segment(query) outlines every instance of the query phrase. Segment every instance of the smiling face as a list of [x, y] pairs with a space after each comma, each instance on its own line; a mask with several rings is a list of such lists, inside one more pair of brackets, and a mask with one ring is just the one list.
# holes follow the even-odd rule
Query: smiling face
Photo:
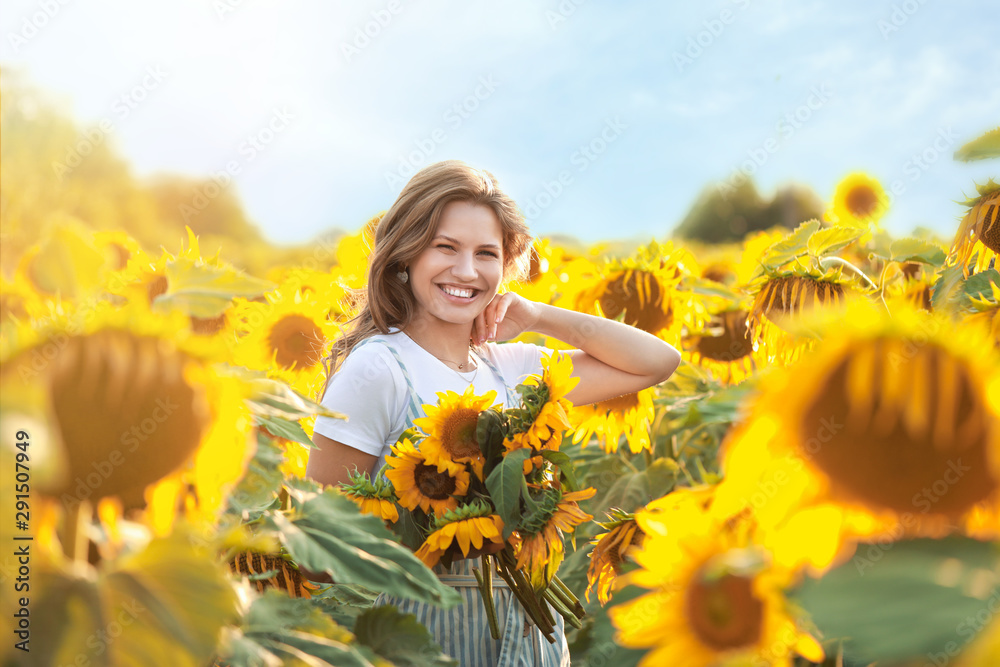
[[495, 296], [503, 274], [503, 257], [501, 225], [495, 213], [489, 207], [455, 200], [445, 206], [434, 239], [408, 267], [410, 285], [417, 302], [417, 311], [412, 324], [435, 327], [444, 324], [469, 325]]

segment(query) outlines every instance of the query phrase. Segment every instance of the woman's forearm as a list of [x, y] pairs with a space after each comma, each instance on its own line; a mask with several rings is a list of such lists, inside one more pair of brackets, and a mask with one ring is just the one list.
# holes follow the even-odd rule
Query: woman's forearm
[[583, 351], [600, 362], [627, 373], [652, 379], [651, 384], [660, 382], [671, 374], [679, 363], [680, 355], [674, 347], [659, 338], [639, 329], [622, 323], [545, 304], [537, 304], [539, 316], [531, 329], [537, 333], [558, 339]]

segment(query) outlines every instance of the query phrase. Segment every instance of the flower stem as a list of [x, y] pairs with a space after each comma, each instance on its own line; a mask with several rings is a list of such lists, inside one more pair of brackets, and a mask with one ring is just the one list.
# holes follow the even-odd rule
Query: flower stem
[[72, 561], [79, 561], [86, 562], [88, 555], [89, 539], [87, 535], [87, 528], [92, 519], [92, 504], [86, 499], [79, 502], [75, 507], [68, 508], [65, 518], [63, 547], [68, 558]]
[[492, 567], [489, 556], [485, 554], [481, 556], [481, 561], [483, 570], [481, 575], [478, 568], [473, 568], [473, 572], [478, 582], [488, 619], [491, 635], [495, 640], [500, 638], [500, 633], [492, 591]]

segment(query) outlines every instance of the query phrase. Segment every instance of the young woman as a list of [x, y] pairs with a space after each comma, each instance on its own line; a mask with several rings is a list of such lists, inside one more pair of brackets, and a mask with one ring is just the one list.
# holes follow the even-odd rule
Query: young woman
[[[511, 390], [529, 374], [541, 373], [541, 347], [522, 343], [496, 344], [528, 331], [553, 337], [577, 348], [570, 353], [579, 383], [566, 397], [575, 404], [589, 404], [637, 391], [668, 379], [681, 357], [670, 344], [628, 325], [524, 299], [513, 293], [497, 294], [502, 281], [523, 277], [532, 241], [516, 203], [500, 190], [493, 175], [457, 161], [444, 161], [417, 172], [378, 225], [361, 309], [345, 335], [336, 341], [328, 361], [328, 381], [322, 404], [349, 416], [349, 421], [317, 418], [307, 474], [324, 485], [344, 482], [355, 468], [377, 474], [400, 434], [423, 414], [420, 405], [437, 403], [437, 393], [449, 390], [461, 393], [471, 384], [479, 396], [494, 389], [507, 407], [515, 407], [517, 397]], [[403, 612], [415, 613], [441, 646], [462, 665], [570, 665], [563, 629], [552, 645], [531, 625], [501, 579], [494, 594], [503, 637], [493, 641], [468, 561], [457, 561], [450, 571], [438, 570], [442, 580], [456, 586], [466, 601], [461, 608], [443, 611], [426, 605], [395, 601]]]

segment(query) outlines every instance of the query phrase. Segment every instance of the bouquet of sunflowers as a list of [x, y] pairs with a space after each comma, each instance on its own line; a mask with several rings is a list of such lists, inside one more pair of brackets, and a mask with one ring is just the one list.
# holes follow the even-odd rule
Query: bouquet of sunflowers
[[365, 511], [383, 518], [428, 567], [450, 566], [453, 561], [478, 557], [480, 567], [471, 568], [481, 591], [494, 638], [500, 636], [492, 594], [493, 576], [501, 576], [535, 624], [553, 642], [554, 610], [577, 628], [584, 615], [583, 606], [555, 574], [564, 554], [564, 536], [592, 517], [581, 510], [577, 503], [594, 495], [594, 488], [578, 490], [569, 456], [558, 448], [570, 427], [568, 416], [571, 403], [564, 397], [579, 380], [572, 377], [571, 358], [555, 353], [542, 359], [543, 373], [529, 378], [515, 389], [521, 398], [519, 407], [504, 409], [496, 401], [496, 391], [476, 397], [471, 386], [463, 394], [440, 392], [438, 406], [424, 405], [426, 417], [414, 421], [414, 427], [401, 436], [381, 473], [373, 481], [364, 473], [357, 473], [341, 488]]

